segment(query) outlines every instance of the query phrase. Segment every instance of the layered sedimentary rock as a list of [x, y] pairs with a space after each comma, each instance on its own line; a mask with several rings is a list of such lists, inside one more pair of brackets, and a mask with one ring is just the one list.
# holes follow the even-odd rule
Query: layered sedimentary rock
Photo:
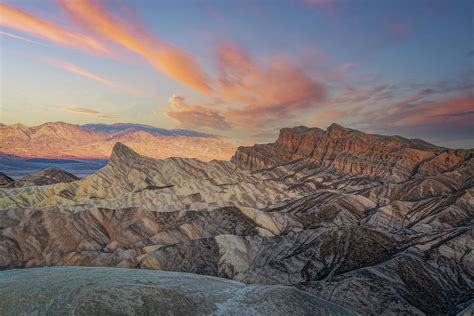
[[363, 314], [455, 314], [469, 307], [474, 289], [474, 162], [471, 151], [443, 149], [419, 140], [370, 135], [332, 125], [327, 131], [302, 127], [282, 130], [278, 143], [238, 149], [232, 161], [212, 161], [207, 163], [194, 159], [173, 158], [157, 160], [141, 156], [122, 144], [116, 144], [108, 165], [93, 175], [74, 182], [0, 190], [0, 266], [6, 269], [55, 265], [107, 266], [198, 273], [231, 279], [250, 284], [289, 285]]
[[333, 123], [326, 131], [316, 128], [299, 127], [290, 129], [282, 129], [276, 143], [258, 145], [247, 147], [239, 147], [236, 153], [231, 160], [238, 165], [253, 170], [272, 167], [300, 158], [308, 159], [310, 163], [320, 167], [329, 167], [348, 173], [361, 175], [382, 177], [388, 181], [395, 182], [405, 181], [415, 175], [423, 176], [437, 174], [449, 171], [453, 169], [465, 160], [471, 158], [473, 154], [472, 150], [451, 150], [439, 147], [417, 139], [407, 139], [397, 136], [384, 136], [367, 134], [340, 126]]

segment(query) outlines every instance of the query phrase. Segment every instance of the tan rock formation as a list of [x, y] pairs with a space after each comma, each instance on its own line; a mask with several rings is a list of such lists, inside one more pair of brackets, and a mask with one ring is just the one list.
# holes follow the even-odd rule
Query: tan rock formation
[[194, 159], [170, 158], [159, 160], [141, 156], [123, 144], [116, 143], [109, 164], [94, 174], [74, 182], [0, 190], [0, 268], [16, 268], [59, 265], [108, 266], [197, 273], [222, 277], [253, 284], [281, 284], [293, 286], [362, 314], [455, 314], [467, 308], [472, 299], [474, 254], [474, 162], [472, 151], [442, 149], [418, 140], [371, 135], [333, 125], [326, 131], [301, 127], [283, 130], [276, 143], [238, 149], [232, 160], [204, 162]]

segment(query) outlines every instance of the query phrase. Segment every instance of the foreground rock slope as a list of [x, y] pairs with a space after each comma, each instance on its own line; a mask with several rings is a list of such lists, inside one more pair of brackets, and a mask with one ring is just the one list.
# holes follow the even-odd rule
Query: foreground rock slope
[[235, 315], [239, 314], [252, 315], [352, 315], [349, 311], [304, 292], [290, 287], [246, 285], [242, 283], [216, 278], [182, 273], [107, 268], [73, 267], [52, 267], [21, 270], [0, 271], [0, 301], [0, 315], [7, 315], [108, 315]]
[[231, 161], [213, 161], [205, 163], [195, 159], [172, 158], [157, 160], [141, 156], [122, 144], [116, 144], [108, 165], [94, 174], [75, 182], [0, 190], [0, 265], [3, 269], [54, 265], [109, 266], [195, 273], [227, 278], [250, 284], [288, 285], [363, 314], [455, 314], [467, 308], [473, 298], [474, 288], [474, 163], [472, 150], [454, 150], [441, 148], [422, 141], [367, 134], [333, 125], [325, 131], [303, 127], [282, 130], [276, 143], [239, 148]]

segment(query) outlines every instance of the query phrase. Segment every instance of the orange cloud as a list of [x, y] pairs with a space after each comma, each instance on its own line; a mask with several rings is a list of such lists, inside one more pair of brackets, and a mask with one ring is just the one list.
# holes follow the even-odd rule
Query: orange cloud
[[142, 92], [133, 88], [124, 86], [118, 83], [85, 69], [79, 67], [73, 64], [61, 61], [50, 61], [49, 63], [57, 67], [86, 78], [88, 78], [96, 81], [113, 88], [126, 91], [135, 95], [142, 95]]
[[248, 53], [235, 45], [227, 43], [222, 45], [219, 50], [219, 69], [220, 73], [217, 90], [220, 97], [227, 102], [243, 104], [242, 108], [230, 108], [225, 113], [225, 117], [236, 124], [248, 127], [255, 127], [272, 121], [290, 117], [298, 112], [314, 106], [316, 102], [324, 100], [326, 95], [325, 86], [310, 77], [298, 66], [283, 58], [268, 58], [262, 67], [254, 62]]
[[[147, 33], [141, 25], [127, 25], [108, 12], [101, 4], [96, 1], [90, 0], [78, 0], [72, 1], [60, 0], [61, 4], [80, 25], [96, 32], [111, 41], [135, 53], [140, 56], [154, 67], [175, 79], [206, 94], [210, 93], [210, 87], [207, 76], [193, 56], [167, 43], [163, 42], [157, 40]], [[139, 33], [130, 30], [142, 30]]]
[[67, 108], [66, 107], [66, 111], [83, 114], [87, 115], [91, 115], [102, 118], [118, 118], [118, 116], [110, 114], [101, 113], [101, 112], [90, 109], [85, 108], [76, 106], [72, 106]]
[[227, 130], [231, 128], [230, 124], [225, 119], [219, 112], [208, 107], [196, 105], [190, 105], [186, 103], [184, 98], [174, 94], [169, 100], [169, 107], [166, 114], [177, 121], [183, 126], [187, 128], [198, 128], [207, 127], [222, 130]]
[[101, 43], [92, 37], [82, 34], [70, 31], [49, 21], [33, 16], [24, 11], [5, 4], [0, 4], [0, 25], [21, 31], [66, 47], [74, 48], [98, 55], [112, 55], [112, 53]]

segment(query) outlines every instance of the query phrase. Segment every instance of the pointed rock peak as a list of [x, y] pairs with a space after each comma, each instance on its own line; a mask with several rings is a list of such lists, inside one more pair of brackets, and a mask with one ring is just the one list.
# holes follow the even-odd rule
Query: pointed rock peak
[[342, 136], [351, 130], [344, 127], [336, 123], [332, 123], [327, 129], [328, 135], [333, 138], [338, 138]]
[[0, 186], [6, 185], [11, 183], [15, 181], [14, 180], [5, 174], [1, 172], [0, 173]]
[[328, 128], [328, 130], [344, 130], [344, 131], [348, 130], [348, 129], [336, 123], [332, 123]]
[[116, 142], [114, 146], [112, 151], [111, 158], [111, 162], [120, 162], [120, 161], [124, 162], [124, 161], [136, 159], [141, 157], [140, 155], [127, 146], [120, 142]]
[[41, 170], [37, 172], [33, 173], [33, 175], [37, 174], [38, 175], [55, 176], [59, 176], [68, 177], [72, 179], [78, 180], [80, 178], [73, 174], [63, 169], [55, 167], [48, 167], [46, 168]]

